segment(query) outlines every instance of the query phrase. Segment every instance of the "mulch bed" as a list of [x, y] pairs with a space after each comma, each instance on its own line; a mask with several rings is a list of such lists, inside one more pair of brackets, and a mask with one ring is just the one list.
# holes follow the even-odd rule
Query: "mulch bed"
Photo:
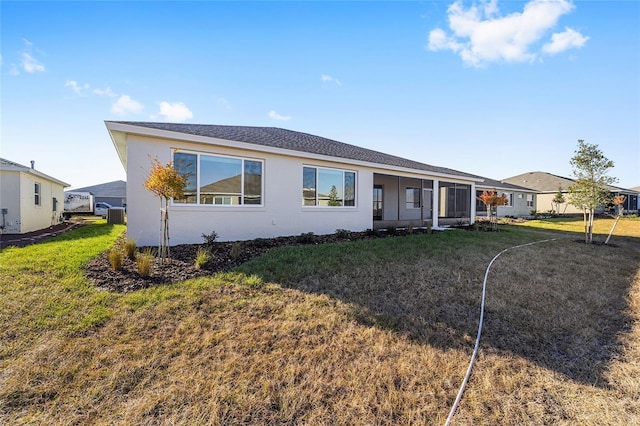
[[[110, 263], [108, 251], [103, 253], [89, 263], [86, 267], [86, 275], [97, 287], [105, 290], [117, 292], [129, 292], [162, 284], [172, 283], [194, 278], [212, 275], [216, 273], [229, 270], [267, 252], [274, 247], [353, 241], [357, 240], [408, 235], [405, 230], [397, 230], [393, 233], [381, 232], [350, 232], [346, 234], [335, 234], [325, 235], [303, 234], [295, 236], [232, 242], [215, 242], [209, 245], [201, 244], [192, 244], [172, 246], [170, 250], [170, 258], [161, 262], [159, 258], [154, 258], [152, 262], [152, 272], [150, 276], [144, 277], [138, 274], [136, 262], [125, 257], [122, 269], [114, 271]], [[195, 260], [197, 252], [202, 248], [208, 248], [212, 255], [209, 264], [203, 269], [195, 269]], [[428, 232], [424, 229], [416, 229], [411, 233], [418, 234]], [[157, 248], [138, 248], [139, 251], [152, 250], [157, 251]], [[123, 244], [127, 236], [123, 236], [119, 243]]]

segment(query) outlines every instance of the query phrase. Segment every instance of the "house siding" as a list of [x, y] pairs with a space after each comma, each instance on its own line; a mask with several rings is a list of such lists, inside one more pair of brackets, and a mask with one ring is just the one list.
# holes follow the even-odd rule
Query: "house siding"
[[20, 196], [20, 172], [2, 171], [0, 174], [0, 208], [7, 209], [7, 213], [4, 218], [5, 222], [5, 227], [1, 232], [11, 234], [20, 233], [21, 228], [20, 211], [21, 207]]
[[[19, 171], [6, 171], [2, 172], [1, 184], [2, 196], [0, 208], [7, 208], [7, 215], [5, 215], [5, 228], [2, 233], [26, 233], [49, 227], [60, 222], [62, 212], [64, 196], [64, 186], [51, 181], [41, 176]], [[40, 186], [40, 204], [36, 206], [34, 187], [37, 182]], [[53, 197], [57, 198], [57, 211], [53, 211]]]
[[[169, 211], [170, 245], [197, 243], [203, 243], [202, 234], [209, 234], [215, 230], [219, 241], [247, 240], [260, 237], [265, 238], [311, 232], [318, 234], [332, 233], [339, 229], [361, 231], [372, 227], [372, 202], [373, 170], [343, 163], [292, 156], [287, 156], [259, 151], [243, 150], [224, 146], [224, 142], [203, 144], [128, 134], [127, 139], [127, 197], [129, 201], [127, 211], [128, 237], [134, 239], [140, 247], [158, 244], [160, 237], [160, 200], [143, 187], [150, 165], [150, 156], [165, 164], [171, 160], [172, 152], [176, 149], [212, 154], [224, 155], [263, 160], [263, 206], [171, 205]], [[356, 207], [302, 207], [302, 174], [303, 166], [332, 167], [356, 172]]]

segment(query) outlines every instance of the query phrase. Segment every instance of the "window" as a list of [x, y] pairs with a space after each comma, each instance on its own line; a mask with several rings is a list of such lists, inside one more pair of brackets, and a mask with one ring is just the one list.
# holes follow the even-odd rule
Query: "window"
[[344, 206], [351, 207], [355, 206], [355, 185], [356, 173], [337, 169], [331, 169], [311, 167], [304, 166], [303, 169], [303, 179], [302, 202], [302, 206]]
[[504, 205], [507, 207], [509, 207], [513, 206], [513, 193], [503, 193], [502, 195], [506, 197], [507, 201], [508, 202]]
[[187, 181], [183, 199], [175, 199], [173, 203], [226, 206], [253, 205], [262, 205], [262, 176], [263, 162], [258, 160], [202, 154], [177, 152], [174, 155], [174, 166], [179, 173], [186, 177]]
[[34, 203], [36, 206], [40, 206], [41, 204], [40, 198], [41, 194], [41, 188], [39, 183], [35, 183], [34, 186]]
[[406, 209], [417, 209], [421, 207], [420, 199], [420, 195], [421, 189], [417, 188], [407, 187], [406, 190]]
[[526, 201], [527, 207], [531, 207], [532, 208], [534, 207], [533, 198], [533, 194], [527, 194], [526, 197]]

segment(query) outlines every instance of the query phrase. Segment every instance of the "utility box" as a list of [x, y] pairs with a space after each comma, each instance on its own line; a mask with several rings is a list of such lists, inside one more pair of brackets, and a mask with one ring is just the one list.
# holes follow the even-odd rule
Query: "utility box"
[[125, 212], [124, 208], [120, 207], [112, 207], [107, 210], [107, 224], [125, 224]]

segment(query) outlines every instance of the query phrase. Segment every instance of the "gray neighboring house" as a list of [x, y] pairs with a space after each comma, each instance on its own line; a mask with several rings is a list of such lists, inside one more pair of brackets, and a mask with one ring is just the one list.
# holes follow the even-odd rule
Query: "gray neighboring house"
[[126, 207], [126, 182], [121, 180], [106, 183], [74, 189], [69, 192], [89, 192], [93, 194], [95, 202], [105, 202], [109, 204], [113, 207]]
[[531, 189], [509, 183], [488, 178], [483, 178], [484, 181], [476, 184], [476, 215], [479, 217], [487, 217], [486, 205], [477, 198], [482, 195], [483, 191], [494, 191], [498, 194], [504, 194], [507, 198], [508, 204], [504, 206], [497, 206], [497, 217], [530, 217], [532, 210], [537, 210], [537, 195], [536, 191]]
[[638, 195], [637, 200], [637, 204], [636, 206], [638, 211], [640, 212], [640, 186], [636, 186], [636, 187], [629, 188], [633, 191], [635, 191]]
[[[555, 207], [552, 201], [559, 189], [564, 195], [566, 202], [561, 205], [558, 213], [563, 214], [575, 214], [583, 212], [569, 203], [568, 188], [576, 182], [575, 180], [545, 172], [535, 171], [503, 179], [504, 182], [522, 186], [537, 191], [537, 207], [539, 211], [544, 212], [555, 210]], [[626, 198], [624, 206], [624, 210], [628, 212], [638, 212], [638, 192], [628, 189], [621, 188], [613, 186], [608, 186], [613, 196], [624, 195]], [[596, 213], [602, 213], [605, 208], [601, 208]]]

